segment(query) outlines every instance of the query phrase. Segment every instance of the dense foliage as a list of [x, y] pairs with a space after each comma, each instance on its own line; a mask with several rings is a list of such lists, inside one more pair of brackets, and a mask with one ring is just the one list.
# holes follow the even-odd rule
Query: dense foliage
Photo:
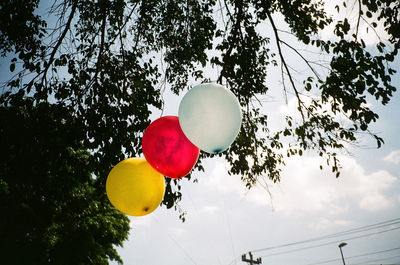
[[77, 138], [82, 134], [82, 127], [60, 107], [43, 102], [34, 106], [32, 100], [14, 97], [9, 107], [0, 109], [0, 119], [3, 123], [0, 132], [0, 209], [2, 213], [0, 220], [0, 251], [3, 264], [108, 264], [108, 258], [121, 261], [113, 245], [120, 245], [127, 236], [129, 225], [125, 216], [117, 211], [109, 204], [102, 188], [96, 183], [92, 176], [94, 169], [90, 159], [91, 155]]
[[[369, 132], [368, 127], [379, 118], [366, 101], [374, 99], [385, 105], [389, 102], [395, 90], [390, 78], [396, 73], [391, 64], [395, 61], [400, 45], [400, 2], [395, 0], [360, 0], [337, 2], [331, 15], [322, 0], [225, 0], [170, 0], [129, 1], [117, 0], [41, 2], [37, 0], [1, 0], [0, 5], [0, 41], [2, 64], [10, 68], [9, 80], [3, 85], [0, 99], [1, 117], [1, 144], [0, 195], [2, 215], [0, 233], [2, 251], [19, 259], [27, 258], [16, 254], [22, 247], [40, 263], [69, 264], [107, 264], [107, 258], [119, 259], [112, 244], [120, 244], [127, 236], [128, 220], [109, 205], [104, 193], [105, 179], [111, 167], [124, 158], [141, 155], [141, 136], [150, 121], [151, 108], [162, 109], [164, 104], [162, 95], [165, 87], [177, 94], [187, 90], [190, 85], [211, 79], [204, 74], [205, 67], [214, 67], [218, 72], [217, 82], [224, 84], [238, 97], [243, 111], [243, 125], [237, 139], [229, 150], [221, 154], [230, 164], [229, 173], [239, 175], [249, 188], [264, 176], [278, 182], [285, 156], [302, 155], [304, 150], [315, 149], [338, 176], [340, 166], [335, 155], [345, 142], [355, 142], [359, 131]], [[269, 93], [267, 70], [276, 66], [281, 68], [283, 94], [296, 99], [300, 119], [288, 116], [282, 130], [274, 131], [268, 127], [268, 115], [264, 112], [259, 98]], [[169, 208], [174, 207], [181, 197], [178, 181], [168, 181], [164, 205]], [[330, 59], [326, 62], [316, 62], [290, 42], [287, 36], [297, 39], [299, 45], [308, 46]], [[298, 76], [303, 82], [296, 81], [296, 72], [289, 63], [288, 52], [302, 62], [309, 75]], [[364, 39], [366, 30], [378, 39], [376, 43], [367, 45]], [[332, 37], [322, 40], [319, 33], [324, 29], [331, 29]], [[278, 28], [279, 13], [287, 24], [287, 29]], [[201, 159], [211, 155], [202, 153], [196, 169], [202, 170]], [[371, 133], [380, 147], [384, 140]], [[61, 252], [74, 247], [76, 255]], [[346, 123], [340, 122], [339, 117], [345, 117]]]

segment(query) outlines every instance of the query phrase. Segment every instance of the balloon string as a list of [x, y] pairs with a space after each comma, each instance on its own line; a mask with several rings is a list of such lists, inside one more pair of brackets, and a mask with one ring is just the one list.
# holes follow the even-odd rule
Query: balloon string
[[170, 233], [166, 230], [163, 224], [153, 215], [152, 214], [152, 218], [161, 226], [163, 226], [164, 229], [162, 229], [173, 242], [179, 247], [182, 251], [190, 260], [193, 264], [197, 265], [199, 263], [196, 263], [189, 253], [181, 246], [177, 240], [172, 237]]

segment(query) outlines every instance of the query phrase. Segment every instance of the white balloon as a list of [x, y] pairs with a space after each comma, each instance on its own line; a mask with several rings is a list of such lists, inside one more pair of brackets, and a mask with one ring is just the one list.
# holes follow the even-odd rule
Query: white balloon
[[194, 87], [188, 91], [181, 101], [179, 108], [179, 122], [184, 133], [191, 142], [202, 150], [211, 153], [218, 153], [227, 149], [233, 142], [240, 131], [242, 116], [239, 102], [233, 93], [223, 86], [217, 84], [205, 83]]

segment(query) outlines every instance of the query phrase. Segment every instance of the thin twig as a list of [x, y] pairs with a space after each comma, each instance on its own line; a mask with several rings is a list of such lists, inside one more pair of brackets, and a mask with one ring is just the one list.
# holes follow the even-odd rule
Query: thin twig
[[358, 0], [358, 6], [359, 10], [358, 11], [358, 15], [356, 29], [355, 37], [355, 41], [357, 41], [358, 33], [359, 29], [360, 21], [362, 15], [362, 11], [361, 0]]
[[107, 14], [104, 10], [103, 15], [104, 16], [103, 18], [101, 28], [100, 47], [96, 65], [96, 70], [94, 80], [96, 80], [98, 75], [99, 69], [99, 67], [102, 63], [102, 58], [104, 50], [105, 41], [106, 27], [107, 18]]
[[286, 42], [282, 40], [279, 41], [284, 44], [298, 54], [303, 60], [311, 70], [318, 79], [320, 79], [320, 76], [319, 75], [313, 67], [311, 66], [309, 61], [296, 49], [294, 47], [290, 45]]
[[75, 13], [77, 7], [77, 3], [78, 2], [74, 1], [71, 11], [70, 15], [66, 24], [64, 30], [60, 36], [52, 52], [44, 70], [40, 72], [37, 76], [30, 81], [29, 85], [32, 85], [34, 80], [39, 76], [42, 75], [42, 85], [44, 81], [45, 81], [48, 69], [49, 69], [52, 64], [54, 60], [54, 58], [58, 50], [58, 49], [62, 43], [67, 32], [69, 31], [71, 23]]
[[280, 44], [280, 40], [278, 32], [273, 19], [269, 11], [267, 10], [266, 9], [266, 13], [271, 23], [271, 25], [273, 29], [276, 41], [277, 46], [281, 61], [286, 71], [298, 101], [299, 109], [302, 118], [304, 122], [305, 120], [304, 114], [302, 108], [304, 104], [303, 103], [297, 90], [293, 79], [288, 66], [283, 55], [282, 50]]
[[[225, 74], [226, 71], [225, 62], [228, 58], [232, 52], [234, 45], [233, 45], [237, 39], [238, 35], [239, 30], [240, 31], [242, 16], [242, 11], [243, 13], [242, 6], [243, 2], [241, 1], [240, 0], [237, 8], [238, 10], [236, 14], [236, 21], [232, 30], [232, 36], [233, 38], [231, 44], [222, 59], [223, 64], [221, 72], [219, 77], [217, 81], [217, 83], [222, 84], [222, 79]], [[235, 21], [232, 15], [229, 10], [227, 3], [224, 1], [227, 11], [231, 21]]]
[[[124, 23], [120, 26], [118, 34], [110, 41], [110, 45], [112, 45], [115, 41], [118, 36], [121, 36], [122, 32], [122, 30], [126, 27], [127, 23], [130, 19], [133, 14], [134, 10], [135, 11], [138, 4], [137, 2], [132, 8]], [[88, 84], [85, 88], [83, 93], [86, 93], [87, 89], [94, 83], [97, 77], [97, 73], [96, 73], [91, 79]], [[93, 38], [93, 40], [90, 45], [91, 48], [94, 42], [95, 38]], [[102, 27], [99, 27], [99, 31], [102, 30]], [[99, 54], [100, 55], [102, 52], [99, 53]], [[97, 32], [96, 36], [98, 34]], [[97, 70], [95, 71], [97, 72]]]
[[288, 93], [286, 87], [285, 81], [284, 74], [283, 64], [281, 64], [281, 75], [283, 88], [284, 92], [285, 102], [286, 106], [288, 103], [288, 99], [287, 95]]

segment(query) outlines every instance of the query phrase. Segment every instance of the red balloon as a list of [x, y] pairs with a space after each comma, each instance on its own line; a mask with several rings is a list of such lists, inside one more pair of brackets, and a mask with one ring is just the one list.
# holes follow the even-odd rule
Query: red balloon
[[180, 126], [179, 121], [177, 116], [166, 116], [158, 119], [151, 123], [145, 131], [142, 140], [142, 150], [146, 159], [151, 166], [159, 172], [170, 178], [180, 178], [186, 176], [194, 166], [198, 159], [200, 149], [191, 143], [184, 134]]

